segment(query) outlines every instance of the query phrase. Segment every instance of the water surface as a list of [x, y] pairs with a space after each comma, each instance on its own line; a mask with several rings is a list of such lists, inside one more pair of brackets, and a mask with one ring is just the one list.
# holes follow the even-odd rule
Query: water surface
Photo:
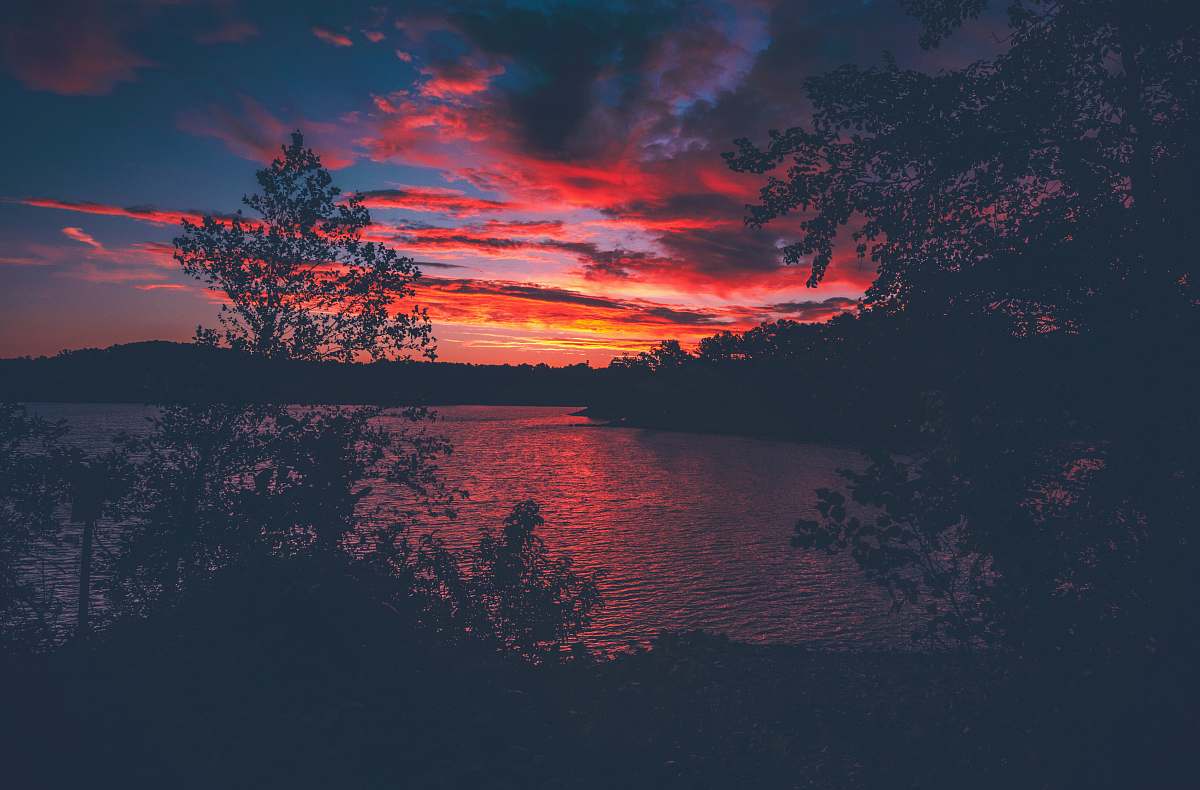
[[[871, 648], [907, 646], [906, 627], [889, 614], [881, 591], [864, 581], [849, 559], [793, 550], [788, 543], [794, 521], [815, 516], [813, 489], [837, 485], [836, 468], [862, 467], [862, 456], [848, 449], [740, 437], [600, 427], [562, 407], [449, 406], [438, 409], [441, 418], [436, 427], [456, 448], [444, 467], [448, 482], [469, 492], [456, 520], [432, 527], [453, 547], [471, 543], [484, 523], [497, 527], [514, 502], [531, 497], [542, 505], [547, 522], [540, 532], [553, 551], [569, 552], [581, 569], [605, 569], [602, 591], [606, 605], [585, 638], [594, 647], [609, 650], [644, 641], [661, 632], [700, 628], [746, 641], [808, 644], [813, 647]], [[67, 419], [75, 441], [90, 449], [102, 449], [118, 430], [145, 431], [152, 408], [132, 405], [86, 404], [37, 404], [35, 410], [46, 417]], [[386, 487], [378, 487], [376, 504], [392, 495]]]

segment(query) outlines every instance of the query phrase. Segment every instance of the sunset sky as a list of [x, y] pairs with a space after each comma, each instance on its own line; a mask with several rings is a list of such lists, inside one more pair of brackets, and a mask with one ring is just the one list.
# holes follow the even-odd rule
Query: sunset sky
[[258, 3], [146, 0], [122, 3], [17, 3], [0, 22], [0, 94], [9, 112], [1, 130], [7, 162], [0, 174], [0, 356], [51, 354], [63, 349], [151, 339], [185, 340], [216, 316], [214, 299], [177, 269], [169, 248], [181, 217], [232, 212], [293, 129], [301, 128], [343, 189], [361, 195], [377, 224], [372, 233], [423, 264], [419, 301], [429, 307], [442, 360], [605, 364], [613, 356], [669, 337], [691, 342], [722, 329], [743, 330], [771, 317], [819, 321], [851, 307], [873, 275], [846, 245], [820, 289], [804, 288], [807, 269], [782, 266], [776, 249], [789, 238], [786, 222], [756, 232], [741, 221], [761, 179], [729, 172], [720, 156], [737, 136], [765, 140], [766, 132], [805, 121], [801, 79], [847, 62], [877, 65], [889, 49], [901, 64], [929, 70], [986, 56], [997, 45], [986, 19], [931, 54], [916, 48], [917, 29], [892, 0], [574, 3], [564, 2]]

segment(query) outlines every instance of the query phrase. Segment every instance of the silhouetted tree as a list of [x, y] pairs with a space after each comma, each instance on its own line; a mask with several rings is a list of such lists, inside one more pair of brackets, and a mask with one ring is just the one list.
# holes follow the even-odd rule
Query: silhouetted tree
[[0, 403], [0, 649], [28, 649], [42, 646], [55, 635], [56, 600], [37, 587], [31, 567], [37, 548], [56, 542], [61, 536], [55, 508], [61, 503], [66, 488], [63, 474], [65, 462], [60, 441], [66, 428], [31, 415], [20, 404]]
[[472, 628], [489, 636], [506, 649], [531, 660], [553, 658], [581, 631], [590, 624], [593, 613], [601, 604], [596, 575], [582, 576], [575, 572], [569, 557], [553, 557], [535, 530], [544, 523], [538, 503], [527, 500], [515, 505], [498, 536], [485, 529], [473, 554], [468, 588], [475, 617]]
[[[1140, 4], [1113, 0], [1059, 3], [1020, 0], [1010, 3], [1011, 30], [1006, 51], [995, 59], [931, 75], [887, 65], [881, 68], [844, 67], [804, 82], [813, 107], [811, 126], [771, 132], [765, 148], [738, 139], [738, 151], [725, 155], [734, 170], [765, 174], [786, 163], [786, 173], [770, 177], [746, 219], [754, 228], [796, 212], [801, 239], [783, 249], [789, 263], [808, 262], [810, 287], [823, 280], [840, 236], [850, 227], [859, 252], [879, 268], [866, 301], [893, 310], [919, 303], [925, 313], [1002, 311], [1031, 332], [1107, 323], [1121, 317], [1143, 321], [1188, 310], [1195, 297], [1194, 243], [1195, 181], [1200, 50], [1192, 3], [1168, 0]], [[906, 5], [925, 22], [925, 45], [934, 45], [986, 4], [980, 0], [913, 0]]]
[[76, 615], [76, 633], [82, 637], [89, 633], [91, 625], [92, 578], [98, 523], [107, 510], [123, 495], [125, 480], [129, 466], [127, 460], [121, 453], [114, 451], [92, 458], [85, 458], [79, 450], [72, 448], [65, 455], [62, 471], [70, 504], [70, 521], [81, 526]]
[[[121, 511], [131, 526], [122, 535], [122, 550], [113, 581], [118, 600], [130, 612], [170, 603], [190, 584], [224, 568], [261, 557], [338, 550], [360, 524], [359, 502], [370, 489], [367, 478], [387, 478], [405, 487], [417, 500], [404, 515], [447, 504], [450, 495], [441, 488], [434, 459], [449, 448], [441, 440], [406, 428], [388, 429], [376, 408], [299, 409], [263, 400], [247, 403], [176, 404], [163, 407], [148, 437], [122, 440], [136, 473]], [[371, 216], [353, 197], [340, 203], [330, 175], [297, 131], [278, 159], [257, 174], [261, 191], [243, 200], [261, 216], [256, 219], [206, 217], [200, 225], [184, 221], [184, 233], [175, 240], [176, 256], [184, 270], [213, 287], [223, 298], [219, 330], [198, 329], [197, 342], [210, 345], [224, 344], [251, 357], [307, 361], [397, 358], [415, 351], [434, 356], [429, 324], [422, 310], [398, 311], [420, 273], [413, 262], [386, 246], [361, 240]], [[403, 426], [428, 420], [428, 412], [413, 408], [399, 414]]]
[[[1018, 2], [1010, 3], [1010, 46], [994, 59], [931, 75], [902, 69], [844, 67], [804, 83], [814, 109], [810, 127], [771, 133], [763, 149], [743, 139], [727, 158], [733, 169], [765, 174], [786, 163], [786, 173], [769, 177], [746, 221], [756, 227], [796, 212], [801, 238], [783, 251], [788, 263], [809, 262], [811, 287], [821, 283], [845, 229], [879, 271], [865, 298], [872, 313], [892, 319], [872, 326], [931, 341], [909, 353], [913, 372], [893, 372], [928, 389], [924, 444], [904, 463], [881, 455], [864, 472], [849, 474], [851, 498], [874, 513], [849, 514], [841, 494], [821, 493], [822, 519], [800, 523], [800, 545], [849, 548], [871, 576], [914, 602], [917, 583], [933, 595], [931, 627], [962, 639], [998, 634], [1029, 655], [1068, 654], [1099, 660], [1108, 653], [1187, 649], [1198, 633], [1195, 616], [1165, 617], [1162, 612], [1197, 601], [1196, 556], [1188, 537], [1199, 486], [1194, 463], [1196, 349], [1178, 340], [1197, 331], [1194, 221], [1196, 156], [1200, 34], [1188, 2]], [[976, 0], [914, 0], [906, 5], [925, 23], [925, 45], [934, 46], [985, 5]], [[916, 372], [927, 353], [954, 354], [962, 368], [931, 382]], [[956, 589], [980, 605], [955, 614]], [[996, 316], [1008, 322], [1007, 337], [993, 331]], [[975, 561], [988, 563], [986, 581]]]
[[876, 456], [866, 472], [841, 471], [861, 512], [850, 510], [844, 494], [830, 489], [817, 490], [819, 519], [799, 520], [791, 543], [798, 548], [849, 553], [871, 581], [885, 588], [893, 601], [893, 612], [916, 606], [923, 615], [912, 638], [933, 646], [969, 650], [997, 642], [995, 615], [989, 609], [994, 578], [989, 556], [972, 549], [953, 476], [938, 466], [946, 460], [936, 455], [909, 464], [884, 453]]
[[243, 203], [261, 216], [257, 219], [206, 216], [200, 225], [183, 221], [184, 234], [175, 240], [175, 256], [185, 271], [212, 286], [228, 301], [221, 306], [220, 330], [198, 329], [197, 340], [208, 343], [224, 342], [233, 348], [268, 357], [353, 360], [358, 354], [379, 360], [418, 349], [431, 358], [434, 354], [429, 323], [425, 311], [397, 312], [397, 303], [413, 294], [412, 285], [421, 274], [415, 263], [384, 244], [363, 240], [363, 233], [370, 225], [370, 214], [354, 196], [339, 201], [340, 192], [316, 153], [306, 147], [298, 130], [279, 158], [257, 174], [261, 192], [243, 198]]
[[378, 532], [379, 547], [368, 558], [370, 564], [381, 563], [387, 575], [400, 581], [392, 592], [397, 609], [417, 608], [419, 621], [448, 644], [481, 643], [537, 664], [560, 657], [603, 605], [599, 590], [600, 573], [580, 574], [569, 557], [554, 557], [535, 530], [544, 524], [539, 505], [529, 499], [514, 506], [498, 535], [485, 526], [475, 546], [456, 553], [434, 535], [424, 534], [413, 544], [408, 527], [399, 523]]
[[635, 356], [624, 355], [616, 358], [609, 364], [613, 367], [620, 368], [644, 369], [653, 372], [679, 368], [686, 364], [692, 357], [690, 353], [683, 349], [678, 340], [666, 340], [660, 342], [647, 351], [640, 352]]

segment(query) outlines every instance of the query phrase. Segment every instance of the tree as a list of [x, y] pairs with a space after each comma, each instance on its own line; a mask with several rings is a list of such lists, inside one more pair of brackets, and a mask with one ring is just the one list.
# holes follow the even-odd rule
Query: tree
[[573, 570], [571, 559], [564, 557], [554, 558], [534, 530], [544, 523], [538, 503], [528, 500], [516, 504], [506, 519], [499, 537], [485, 529], [473, 556], [468, 586], [473, 630], [496, 641], [500, 646], [529, 660], [538, 661], [553, 657], [566, 646], [567, 642], [590, 624], [593, 613], [601, 605], [596, 576], [581, 576]]
[[642, 369], [652, 372], [677, 369], [682, 367], [693, 358], [691, 354], [682, 348], [679, 341], [673, 339], [660, 342], [647, 351], [640, 352], [635, 356], [624, 356], [616, 358], [610, 364], [617, 368], [634, 369]]
[[91, 604], [92, 590], [91, 581], [98, 523], [108, 506], [120, 497], [127, 463], [123, 455], [114, 451], [88, 460], [79, 450], [73, 448], [65, 454], [62, 473], [66, 479], [70, 503], [70, 521], [81, 525], [78, 588], [76, 614], [76, 634], [84, 638], [91, 630]]
[[38, 546], [56, 542], [60, 536], [54, 509], [62, 500], [66, 487], [63, 474], [65, 459], [60, 442], [66, 428], [31, 415], [20, 404], [0, 403], [0, 649], [39, 647], [55, 635], [55, 600], [38, 589], [31, 578], [30, 563]]
[[[742, 139], [726, 158], [734, 170], [766, 174], [787, 162], [784, 176], [770, 176], [745, 221], [755, 228], [798, 211], [800, 239], [783, 250], [787, 262], [810, 264], [809, 286], [822, 282], [842, 234], [850, 228], [860, 257], [869, 257], [879, 270], [866, 302], [892, 310], [915, 306], [925, 313], [1002, 311], [1030, 331], [1104, 325], [1119, 314], [1138, 321], [1186, 312], [1196, 297], [1194, 216], [1198, 198], [1185, 184], [1195, 181], [1200, 50], [1191, 3], [1169, 0], [1137, 4], [1113, 0], [1049, 2], [1018, 0], [1011, 3], [1009, 49], [993, 60], [932, 75], [898, 68], [893, 61], [881, 68], [844, 67], [804, 82], [813, 110], [811, 126], [771, 132], [765, 148]], [[910, 0], [906, 4], [925, 24], [924, 44], [934, 46], [986, 4], [981, 0]]]
[[[449, 449], [443, 441], [406, 428], [430, 417], [422, 408], [402, 411], [397, 428], [380, 422], [381, 409], [351, 407], [298, 409], [274, 402], [185, 404], [162, 407], [147, 438], [121, 440], [134, 469], [130, 488], [119, 507], [128, 524], [113, 581], [114, 594], [124, 610], [139, 613], [176, 602], [187, 587], [229, 567], [267, 557], [287, 557], [310, 552], [336, 553], [355, 532], [358, 544], [368, 540], [359, 505], [374, 478], [387, 478], [414, 494], [404, 516], [447, 505], [453, 495], [442, 488], [434, 459]], [[430, 326], [423, 310], [398, 311], [420, 273], [413, 261], [384, 245], [362, 239], [372, 220], [357, 199], [340, 200], [331, 176], [297, 131], [278, 159], [257, 174], [260, 192], [242, 199], [260, 218], [206, 216], [199, 225], [184, 220], [182, 235], [175, 239], [175, 256], [184, 271], [207, 283], [223, 297], [219, 329], [198, 329], [197, 343], [221, 344], [256, 357], [311, 361], [395, 358], [416, 351], [434, 357]]]
[[444, 644], [479, 645], [537, 664], [560, 658], [578, 635], [590, 625], [596, 612], [604, 606], [598, 587], [602, 572], [578, 573], [569, 557], [553, 557], [535, 530], [544, 524], [539, 505], [530, 499], [517, 503], [505, 519], [499, 535], [484, 526], [475, 546], [459, 551], [451, 550], [437, 535], [423, 534], [413, 543], [407, 524], [395, 524], [377, 533], [378, 547], [366, 557], [368, 567], [382, 569], [382, 575], [398, 581], [385, 594], [396, 611], [415, 611], [418, 623]]
[[[799, 545], [851, 550], [867, 573], [912, 601], [915, 581], [943, 598], [931, 605], [931, 626], [966, 642], [989, 634], [1030, 655], [1126, 656], [1196, 643], [1196, 558], [1190, 533], [1200, 483], [1195, 472], [1195, 345], [1179, 340], [1197, 332], [1195, 193], [1200, 87], [1200, 35], [1191, 4], [1174, 0], [1049, 2], [1011, 1], [1008, 48], [994, 59], [932, 74], [900, 69], [893, 60], [878, 68], [843, 67], [804, 83], [813, 108], [811, 125], [771, 133], [761, 149], [743, 138], [726, 158], [732, 169], [769, 175], [745, 221], [755, 227], [798, 214], [799, 240], [784, 250], [785, 261], [810, 265], [809, 286], [819, 286], [845, 233], [878, 268], [865, 300], [876, 331], [910, 333], [924, 342], [909, 352], [916, 371], [925, 355], [945, 355], [958, 361], [941, 380], [926, 382], [924, 438], [903, 462], [881, 454], [864, 471], [848, 474], [850, 497], [823, 491], [820, 518], [799, 524]], [[924, 46], [935, 46], [986, 5], [980, 0], [910, 0], [905, 4], [925, 25]], [[946, 609], [948, 591], [966, 589], [980, 606], [961, 616]], [[990, 569], [984, 581], [972, 561], [957, 565], [961, 578], [944, 575], [954, 557], [981, 558]], [[998, 316], [1007, 324], [1001, 336], [993, 330]]]
[[221, 305], [220, 330], [199, 328], [196, 340], [213, 344], [223, 342], [236, 349], [271, 358], [352, 360], [361, 355], [380, 360], [418, 350], [433, 359], [431, 330], [426, 313], [417, 307], [404, 314], [395, 310], [398, 303], [413, 295], [413, 284], [421, 275], [415, 263], [384, 244], [362, 240], [371, 223], [369, 212], [354, 196], [339, 201], [340, 191], [314, 151], [304, 147], [302, 134], [296, 131], [278, 159], [256, 175], [261, 191], [242, 199], [261, 218], [245, 220], [240, 213], [226, 218], [206, 216], [200, 224], [183, 221], [183, 234], [175, 240], [175, 257], [185, 271], [219, 291], [228, 303]]

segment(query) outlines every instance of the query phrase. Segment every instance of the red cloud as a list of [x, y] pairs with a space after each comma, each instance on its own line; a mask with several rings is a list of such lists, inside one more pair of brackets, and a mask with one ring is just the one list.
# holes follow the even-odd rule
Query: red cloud
[[391, 226], [384, 224], [375, 224], [376, 233], [389, 234], [394, 238], [405, 240], [410, 243], [435, 245], [446, 240], [452, 244], [462, 243], [469, 247], [473, 241], [483, 246], [502, 244], [537, 244], [531, 239], [564, 239], [570, 231], [561, 220], [504, 221], [490, 220], [485, 222], [455, 227], [447, 227], [418, 224]]
[[61, 229], [63, 234], [81, 243], [98, 250], [104, 250], [103, 245], [81, 228], [72, 226], [68, 226]]
[[185, 212], [181, 211], [162, 210], [151, 207], [120, 207], [84, 201], [66, 201], [53, 199], [27, 198], [17, 201], [22, 204], [35, 207], [50, 208], [103, 216], [118, 216], [161, 225], [178, 225], [184, 220], [195, 222], [202, 221], [204, 214], [196, 211]]
[[493, 115], [469, 106], [431, 101], [423, 97], [414, 98], [405, 92], [384, 97], [373, 97], [375, 106], [382, 114], [369, 134], [359, 140], [376, 160], [394, 159], [405, 163], [431, 167], [455, 173], [475, 158], [488, 156], [503, 133]]
[[166, 273], [159, 270], [125, 266], [101, 265], [91, 261], [87, 261], [70, 270], [63, 273], [67, 276], [91, 282], [116, 284], [127, 283], [134, 284], [166, 279]]
[[[407, 251], [510, 261], [526, 258], [577, 267], [557, 274], [606, 283], [608, 287], [668, 294], [684, 299], [702, 294], [728, 299], [774, 293], [791, 299], [807, 278], [803, 266], [787, 267], [781, 262], [779, 248], [788, 241], [786, 222], [760, 231], [744, 228], [745, 206], [757, 201], [760, 176], [730, 172], [719, 156], [721, 142], [758, 127], [767, 108], [750, 102], [737, 111], [719, 107], [708, 97], [739, 90], [743, 81], [754, 82], [753, 89], [770, 88], [770, 101], [785, 100], [770, 86], [757, 85], [765, 78], [749, 72], [756, 55], [705, 17], [677, 28], [657, 41], [641, 71], [625, 75], [636, 86], [617, 104], [592, 98], [569, 131], [557, 137], [536, 133], [546, 120], [522, 103], [522, 89], [493, 79], [502, 67], [472, 65], [512, 59], [521, 68], [521, 53], [470, 50], [452, 65], [422, 66], [426, 86], [375, 99], [381, 115], [366, 116], [375, 126], [359, 140], [373, 158], [441, 170], [447, 179], [461, 179], [531, 214], [569, 215], [574, 223], [553, 237], [541, 233], [491, 232], [485, 225], [454, 228], [399, 228], [390, 240]], [[858, 296], [875, 274], [855, 259], [849, 241], [830, 270], [821, 295]], [[582, 91], [614, 90], [617, 75], [602, 69]], [[693, 102], [696, 106], [680, 112], [679, 102]]]
[[441, 213], [456, 217], [466, 217], [488, 212], [495, 212], [515, 208], [512, 204], [502, 201], [471, 197], [460, 190], [435, 187], [407, 187], [361, 192], [356, 195], [366, 207], [382, 209], [400, 209], [417, 212]]
[[238, 20], [229, 22], [209, 32], [198, 34], [195, 39], [197, 43], [204, 44], [239, 43], [259, 35], [259, 29], [253, 23]]
[[419, 90], [422, 95], [442, 99], [448, 99], [480, 93], [487, 89], [492, 78], [504, 73], [504, 67], [498, 64], [482, 66], [465, 61], [452, 61], [422, 66], [418, 71], [427, 78], [420, 86]]
[[0, 265], [21, 266], [43, 266], [50, 262], [45, 259], [39, 257], [25, 256], [6, 256], [0, 255]]
[[559, 220], [505, 221], [492, 220], [484, 223], [450, 227], [444, 227], [415, 223], [393, 226], [377, 222], [370, 234], [372, 239], [401, 247], [407, 252], [451, 253], [514, 260], [528, 259], [533, 254], [555, 256], [564, 260], [574, 260], [584, 265], [610, 269], [614, 275], [624, 274], [618, 271], [623, 265], [647, 264], [656, 260], [668, 266], [671, 261], [663, 260], [653, 252], [605, 248], [595, 242], [574, 237], [574, 231], [565, 223]]
[[352, 40], [346, 35], [318, 26], [312, 26], [312, 33], [319, 39], [334, 46], [341, 47], [349, 47], [353, 46]]
[[700, 339], [722, 330], [745, 331], [770, 318], [789, 318], [802, 321], [824, 320], [854, 307], [854, 300], [837, 298], [816, 302], [794, 302], [760, 306], [728, 305], [714, 308], [694, 309], [651, 300], [622, 298], [533, 284], [501, 280], [422, 278], [418, 283], [418, 297], [436, 324], [457, 327], [483, 327], [487, 329], [454, 329], [455, 342], [471, 348], [549, 352], [600, 351], [611, 355], [644, 349], [658, 340], [677, 339], [693, 347]]
[[[504, 235], [446, 230], [403, 233], [395, 242], [415, 251], [446, 252], [512, 259], [531, 252], [564, 254], [581, 263], [580, 273], [590, 280], [634, 281], [692, 293], [708, 293], [724, 297], [741, 292], [794, 291], [807, 275], [802, 267], [785, 267], [780, 260], [776, 229], [757, 231], [743, 227], [744, 206], [757, 198], [758, 177], [730, 172], [712, 150], [686, 151], [662, 160], [645, 160], [639, 147], [622, 142], [567, 161], [532, 155], [509, 136], [509, 129], [487, 102], [454, 108], [454, 124], [442, 125], [437, 117], [419, 129], [384, 123], [382, 137], [368, 143], [378, 155], [392, 149], [397, 160], [437, 167], [486, 191], [502, 194], [527, 211], [596, 210], [608, 216], [585, 222], [597, 230], [633, 235], [635, 252], [579, 243], [566, 245]], [[842, 295], [861, 293], [872, 281], [875, 272], [858, 264], [852, 253], [842, 253], [830, 272], [824, 292]], [[492, 134], [470, 144], [468, 156], [457, 155], [445, 144], [456, 139], [460, 128], [489, 128]]]
[[428, 308], [434, 321], [468, 325], [568, 332], [589, 337], [610, 348], [615, 340], [634, 341], [643, 345], [658, 339], [678, 337], [694, 342], [720, 329], [750, 328], [756, 321], [718, 309], [694, 311], [644, 300], [625, 300], [564, 289], [517, 282], [492, 280], [442, 279], [425, 277], [419, 281], [417, 299]]
[[95, 95], [107, 93], [119, 82], [135, 80], [138, 69], [153, 65], [150, 61], [129, 49], [124, 42], [121, 25], [129, 21], [125, 15], [109, 13], [102, 5], [90, 2], [57, 3], [27, 2], [6, 8], [0, 26], [0, 55], [7, 70], [29, 88], [63, 94], [80, 94]]
[[306, 133], [306, 142], [320, 154], [324, 165], [331, 169], [341, 169], [353, 163], [355, 154], [343, 145], [331, 143], [342, 137], [336, 124], [317, 122], [297, 118], [284, 121], [277, 118], [261, 104], [249, 96], [238, 95], [239, 108], [235, 111], [220, 105], [211, 105], [203, 111], [183, 112], [178, 119], [179, 128], [192, 134], [217, 138], [224, 142], [227, 148], [238, 156], [265, 164], [280, 156], [282, 143], [287, 140], [290, 133], [299, 128]]

